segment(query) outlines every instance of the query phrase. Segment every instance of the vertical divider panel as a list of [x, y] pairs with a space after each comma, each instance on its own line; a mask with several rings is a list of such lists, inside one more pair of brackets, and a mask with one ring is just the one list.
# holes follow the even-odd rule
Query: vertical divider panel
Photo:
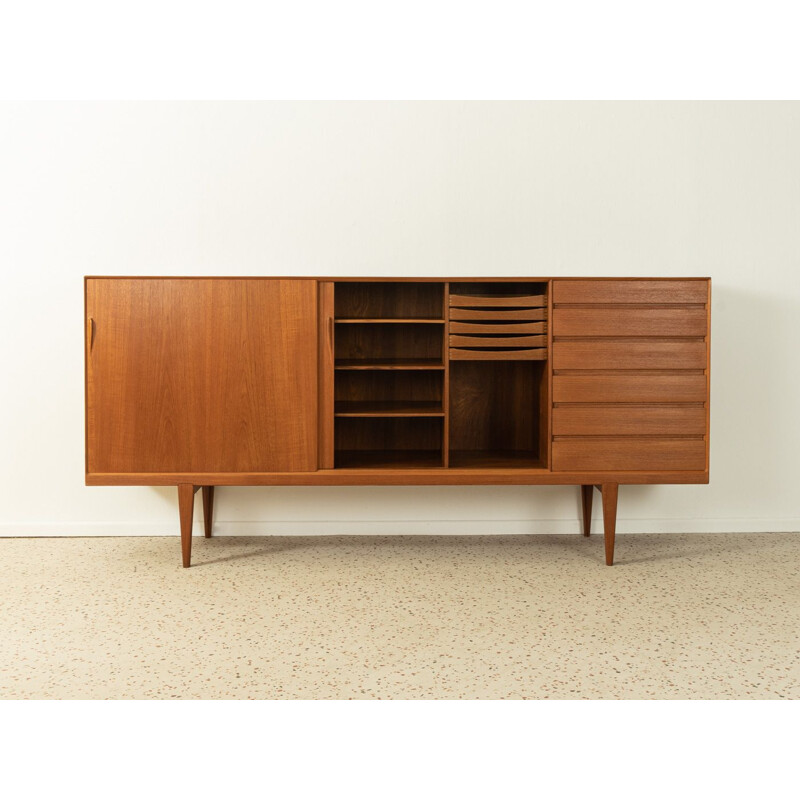
[[707, 327], [705, 343], [706, 347], [706, 366], [705, 370], [706, 384], [706, 392], [705, 407], [706, 417], [705, 442], [706, 449], [705, 468], [708, 473], [710, 466], [710, 381], [711, 337], [711, 279], [707, 280], [706, 313]]
[[552, 458], [553, 372], [553, 280], [547, 280], [547, 316], [546, 320], [547, 342], [547, 352], [548, 356], [545, 366], [546, 373], [541, 385], [542, 396], [540, 397], [540, 439], [539, 447], [545, 461], [544, 466], [548, 469], [552, 469]]
[[334, 469], [334, 298], [335, 284], [331, 281], [319, 281], [318, 286], [319, 308], [318, 337], [318, 390], [319, 465], [320, 469]]
[[443, 421], [442, 464], [445, 468], [449, 467], [449, 435], [450, 403], [449, 399], [450, 385], [449, 332], [450, 307], [449, 302], [449, 281], [443, 285], [443, 313], [444, 317], [442, 351], [444, 367], [443, 375], [442, 400], [444, 416]]

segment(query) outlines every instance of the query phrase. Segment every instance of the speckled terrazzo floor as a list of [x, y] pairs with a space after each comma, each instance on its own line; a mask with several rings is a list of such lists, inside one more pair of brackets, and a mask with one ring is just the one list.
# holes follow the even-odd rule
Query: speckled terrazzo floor
[[800, 698], [800, 534], [618, 535], [616, 567], [603, 566], [601, 536], [459, 537], [195, 538], [192, 570], [180, 568], [178, 538], [0, 539], [0, 698], [325, 698], [485, 698], [763, 699]]

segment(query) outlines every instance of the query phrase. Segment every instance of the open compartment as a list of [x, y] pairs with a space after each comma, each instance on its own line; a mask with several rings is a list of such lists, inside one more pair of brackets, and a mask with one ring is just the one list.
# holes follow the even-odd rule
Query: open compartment
[[344, 371], [335, 379], [334, 412], [337, 417], [350, 416], [444, 416], [443, 399], [443, 371], [391, 370], [360, 370], [356, 371]]
[[547, 466], [547, 381], [544, 363], [540, 361], [466, 361], [450, 362], [449, 415], [449, 467], [497, 468], [506, 467], [541, 468]]
[[335, 316], [336, 320], [361, 319], [406, 319], [410, 320], [427, 319], [442, 320], [444, 315], [444, 287], [443, 283], [425, 282], [337, 282], [335, 296]]
[[335, 441], [334, 464], [335, 468], [367, 468], [408, 469], [424, 467], [441, 467], [443, 463], [442, 439], [443, 435], [443, 418], [380, 417], [366, 418], [340, 417], [335, 420]]
[[420, 367], [434, 367], [443, 366], [443, 326], [437, 323], [400, 325], [388, 323], [337, 324], [335, 331], [335, 364], [337, 368], [377, 366]]

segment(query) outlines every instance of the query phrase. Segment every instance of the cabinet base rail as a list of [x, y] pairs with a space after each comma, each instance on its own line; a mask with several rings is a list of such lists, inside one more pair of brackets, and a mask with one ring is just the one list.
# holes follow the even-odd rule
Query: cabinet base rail
[[[192, 540], [194, 509], [194, 496], [198, 490], [202, 489], [204, 533], [206, 538], [210, 538], [212, 534], [213, 518], [214, 486], [200, 486], [188, 483], [180, 483], [178, 487], [181, 546], [183, 567], [188, 568], [191, 564]], [[595, 487], [601, 493], [603, 513], [605, 561], [606, 565], [612, 566], [614, 562], [615, 535], [619, 485], [615, 483], [606, 483], [598, 485], [581, 485], [582, 514], [583, 536], [588, 537], [591, 533], [591, 522], [593, 491]]]

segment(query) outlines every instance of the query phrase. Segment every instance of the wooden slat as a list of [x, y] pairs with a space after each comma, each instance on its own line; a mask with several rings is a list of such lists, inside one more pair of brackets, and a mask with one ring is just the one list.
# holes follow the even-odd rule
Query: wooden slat
[[553, 408], [553, 435], [676, 435], [687, 434], [702, 435], [706, 433], [706, 412], [703, 405], [622, 405], [558, 405]]
[[577, 438], [573, 439], [556, 439], [553, 443], [553, 469], [557, 471], [582, 470], [610, 471], [671, 470], [703, 470], [705, 466], [705, 443], [703, 439], [633, 438]]
[[601, 339], [590, 341], [567, 341], [555, 340], [553, 347], [553, 365], [555, 369], [706, 369], [706, 346], [704, 340], [663, 340], [659, 339], [641, 340], [606, 340]]
[[668, 308], [627, 308], [622, 307], [584, 307], [556, 307], [554, 311], [553, 330], [554, 337], [567, 336], [653, 336], [676, 337], [703, 337], [706, 333], [707, 324], [706, 311], [704, 307]]
[[508, 296], [473, 296], [467, 295], [451, 294], [449, 297], [449, 303], [451, 307], [544, 307], [546, 304], [546, 295]]
[[535, 347], [546, 346], [547, 335], [540, 335], [493, 337], [489, 336], [450, 335], [449, 343], [451, 347], [457, 346], [468, 347], [496, 347], [500, 348], [521, 347]]
[[704, 402], [706, 398], [706, 379], [703, 373], [684, 373], [676, 372], [665, 374], [634, 373], [630, 374], [601, 373], [597, 374], [556, 374], [553, 380], [554, 402], [568, 402], [591, 403], [611, 402], [648, 403]]
[[547, 319], [547, 308], [521, 309], [502, 309], [488, 310], [457, 308], [450, 308], [450, 320], [480, 321], [482, 320], [495, 322], [520, 320], [535, 321]]
[[449, 353], [450, 360], [488, 360], [501, 361], [524, 360], [546, 360], [547, 356], [547, 348], [534, 349], [512, 350], [470, 350], [466, 349], [450, 348]]
[[490, 323], [451, 322], [449, 328], [451, 333], [456, 334], [531, 334], [546, 333], [547, 322], [494, 323]]
[[553, 284], [554, 303], [705, 303], [707, 298], [707, 280], [555, 280]]

